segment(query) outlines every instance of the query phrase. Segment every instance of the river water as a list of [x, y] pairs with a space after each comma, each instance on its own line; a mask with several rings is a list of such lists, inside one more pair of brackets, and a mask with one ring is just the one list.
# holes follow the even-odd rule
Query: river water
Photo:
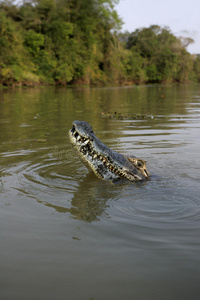
[[[197, 84], [184, 86], [144, 86], [120, 88], [42, 88], [7, 90], [0, 90], [0, 270], [0, 300], [42, 300], [47, 299], [68, 300], [122, 300], [161, 300], [198, 300], [200, 291], [200, 105], [200, 88]], [[73, 152], [68, 139], [68, 131], [71, 127], [73, 120], [85, 120], [91, 124], [97, 136], [108, 146], [121, 153], [132, 154], [147, 161], [147, 167], [152, 175], [150, 180], [140, 183], [120, 182], [115, 184], [101, 180], [90, 174]], [[121, 114], [125, 117], [115, 118]]]

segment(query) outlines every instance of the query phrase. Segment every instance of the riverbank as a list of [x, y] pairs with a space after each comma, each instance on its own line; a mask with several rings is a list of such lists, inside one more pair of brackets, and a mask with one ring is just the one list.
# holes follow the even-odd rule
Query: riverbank
[[63, 84], [51, 83], [51, 84], [39, 82], [22, 82], [20, 83], [10, 82], [2, 84], [0, 82], [0, 90], [13, 89], [17, 89], [40, 88], [42, 89], [47, 87], [64, 88], [70, 88], [68, 89], [75, 88], [113, 88], [122, 87], [120, 88], [127, 87], [135, 87], [139, 88], [142, 86], [159, 86], [163, 87], [168, 86], [195, 85], [199, 85], [199, 82], [192, 81], [182, 82], [181, 83], [177, 82], [149, 83], [151, 82], [143, 83], [145, 82], [138, 83], [140, 82], [130, 82], [124, 81], [126, 82], [114, 83], [103, 83], [89, 84], [77, 82], [78, 83], [68, 84]]

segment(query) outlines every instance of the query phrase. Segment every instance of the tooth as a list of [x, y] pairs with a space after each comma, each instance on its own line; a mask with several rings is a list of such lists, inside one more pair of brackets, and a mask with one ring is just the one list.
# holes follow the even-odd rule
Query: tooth
[[89, 139], [85, 141], [84, 144], [85, 145], [87, 145], [89, 143]]
[[77, 141], [79, 141], [81, 137], [80, 138], [80, 134], [79, 136], [78, 134]]
[[94, 154], [93, 159], [96, 159], [97, 158], [97, 154]]

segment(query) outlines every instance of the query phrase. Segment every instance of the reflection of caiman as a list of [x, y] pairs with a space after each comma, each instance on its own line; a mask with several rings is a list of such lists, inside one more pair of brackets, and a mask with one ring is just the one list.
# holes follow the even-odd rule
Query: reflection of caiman
[[73, 191], [71, 201], [63, 201], [63, 205], [58, 205], [57, 201], [50, 202], [38, 200], [39, 203], [43, 203], [45, 206], [50, 207], [54, 209], [60, 213], [70, 213], [73, 218], [88, 222], [93, 222], [91, 221], [99, 220], [99, 218], [102, 214], [106, 215], [107, 202], [111, 195], [111, 198], [115, 198], [120, 192], [120, 188], [119, 184], [115, 189], [110, 190], [110, 186], [109, 182], [104, 182], [100, 181], [90, 173], [82, 179], [76, 181], [76, 185], [73, 186]]
[[84, 164], [91, 170], [100, 178], [104, 179], [113, 180], [126, 179], [130, 181], [138, 181], [147, 179], [150, 175], [146, 168], [145, 161], [137, 158], [133, 156], [126, 156], [118, 153], [114, 151], [109, 148], [98, 139], [94, 133], [90, 124], [84, 121], [74, 121], [72, 129], [69, 132], [69, 136], [73, 147]]

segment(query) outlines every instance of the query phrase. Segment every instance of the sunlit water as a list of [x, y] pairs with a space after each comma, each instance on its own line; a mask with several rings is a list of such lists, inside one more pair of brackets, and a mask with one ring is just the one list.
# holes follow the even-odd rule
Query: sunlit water
[[[0, 236], [1, 243], [0, 250], [1, 271], [0, 276], [0, 299], [33, 300], [47, 299], [128, 300], [161, 300], [198, 300], [200, 291], [199, 281], [200, 277], [200, 140], [200, 86], [142, 86], [125, 88], [79, 88], [75, 89], [51, 88], [4, 90], [0, 91]], [[68, 131], [71, 127], [73, 120], [87, 120], [92, 126], [97, 136], [107, 145], [118, 152], [135, 155], [146, 160], [148, 169], [152, 175], [150, 180], [140, 183], [120, 182], [116, 184], [100, 180], [88, 172], [73, 152], [68, 140]], [[122, 120], [109, 118], [107, 114], [122, 113], [126, 118]]]

